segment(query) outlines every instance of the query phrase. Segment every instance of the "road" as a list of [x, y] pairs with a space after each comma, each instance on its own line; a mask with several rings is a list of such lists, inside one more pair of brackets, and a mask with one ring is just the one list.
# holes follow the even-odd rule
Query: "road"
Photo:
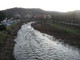
[[56, 40], [55, 38], [46, 34], [45, 34], [33, 29], [31, 26], [31, 23], [26, 24], [22, 25], [21, 29], [18, 31], [18, 34], [16, 39], [15, 40], [16, 43], [14, 49], [14, 55], [16, 59], [17, 60], [80, 60], [80, 54], [78, 49], [76, 48], [74, 48], [68, 45], [66, 46], [61, 43], [57, 41]]

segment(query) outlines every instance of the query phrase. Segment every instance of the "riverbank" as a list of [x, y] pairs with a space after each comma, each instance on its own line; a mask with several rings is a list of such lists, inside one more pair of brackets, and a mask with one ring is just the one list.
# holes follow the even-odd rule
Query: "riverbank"
[[32, 26], [31, 28], [31, 21], [30, 23], [22, 25], [21, 29], [18, 31], [18, 34], [15, 40], [16, 43], [14, 49], [14, 53], [16, 60], [65, 60], [63, 59], [68, 60], [80, 60], [80, 55], [79, 50], [75, 49], [74, 49], [70, 46], [63, 46], [65, 45], [57, 41], [54, 41], [57, 39], [53, 38], [54, 40], [53, 42], [52, 40], [52, 36], [45, 34], [34, 29], [33, 28]]
[[32, 24], [32, 28], [33, 26], [35, 30], [36, 29], [44, 33], [46, 33], [53, 36], [60, 41], [70, 45], [73, 46], [78, 47], [76, 48], [80, 48], [80, 33], [79, 35], [80, 31], [80, 28], [75, 26], [71, 26], [62, 24], [63, 25], [58, 24], [54, 24], [46, 22], [39, 22]]
[[0, 60], [15, 60], [13, 53], [14, 45], [15, 44], [14, 40], [16, 37], [18, 30], [22, 27], [20, 26], [24, 23], [22, 22], [18, 22], [16, 23], [11, 25], [6, 28], [7, 29], [3, 31], [0, 35]]

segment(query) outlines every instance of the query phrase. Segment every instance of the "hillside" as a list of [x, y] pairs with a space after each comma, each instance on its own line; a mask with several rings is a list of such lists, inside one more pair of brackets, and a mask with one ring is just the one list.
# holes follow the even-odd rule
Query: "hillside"
[[79, 10], [67, 12], [66, 13], [62, 12], [52, 11], [45, 11], [41, 9], [37, 8], [30, 8], [32, 9], [28, 8], [30, 9], [26, 8], [28, 9], [24, 8], [10, 8], [12, 9], [3, 10], [3, 11], [6, 15], [8, 18], [14, 17], [13, 18], [17, 16], [23, 18], [27, 17], [26, 18], [28, 17], [26, 16], [33, 16], [39, 14], [47, 15], [51, 15], [53, 20], [67, 20], [65, 21], [72, 20], [77, 20], [75, 21], [80, 20], [80, 16], [79, 18], [80, 14], [80, 11]]
[[8, 17], [15, 17], [15, 15], [19, 14], [22, 18], [26, 16], [28, 14], [32, 15], [39, 14], [46, 14], [46, 12], [40, 9], [31, 9], [19, 8], [14, 8], [10, 9], [4, 10], [2, 11], [5, 12]]
[[7, 9], [2, 11], [7, 15], [8, 18], [15, 17], [17, 15], [19, 15], [23, 18], [27, 16], [28, 14], [31, 15], [41, 14], [48, 15], [57, 15], [61, 14], [61, 13], [54, 11], [45, 11], [41, 9], [37, 8], [30, 8], [32, 9], [28, 8], [30, 9], [26, 8], [28, 9], [24, 8], [10, 8], [12, 9]]

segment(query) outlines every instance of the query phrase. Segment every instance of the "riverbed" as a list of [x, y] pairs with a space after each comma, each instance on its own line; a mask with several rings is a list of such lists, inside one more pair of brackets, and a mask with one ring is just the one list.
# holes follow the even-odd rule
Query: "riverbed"
[[21, 29], [18, 31], [18, 34], [15, 40], [16, 43], [14, 49], [14, 55], [16, 60], [80, 60], [80, 53], [78, 49], [76, 48], [74, 48], [68, 45], [64, 45], [53, 37], [53, 36], [48, 35], [40, 32], [36, 30], [32, 27], [31, 26], [32, 21], [31, 23], [30, 21], [30, 23], [22, 25]]

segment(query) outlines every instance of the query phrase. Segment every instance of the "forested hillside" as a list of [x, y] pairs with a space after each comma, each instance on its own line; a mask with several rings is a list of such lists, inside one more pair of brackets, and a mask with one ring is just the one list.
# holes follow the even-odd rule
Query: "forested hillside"
[[79, 21], [80, 19], [80, 11], [79, 10], [67, 12], [64, 13], [64, 12], [50, 11], [45, 11], [41, 9], [37, 8], [30, 8], [32, 9], [28, 8], [30, 9], [26, 8], [28, 9], [24, 8], [12, 8], [10, 9], [4, 10], [2, 11], [6, 14], [7, 18], [13, 18], [11, 17], [16, 18], [14, 17], [26, 18], [30, 16], [31, 17], [33, 17], [35, 15], [51, 15], [51, 19], [54, 20], [62, 21], [60, 20], [65, 21], [63, 20], [67, 21], [74, 20], [74, 22]]

